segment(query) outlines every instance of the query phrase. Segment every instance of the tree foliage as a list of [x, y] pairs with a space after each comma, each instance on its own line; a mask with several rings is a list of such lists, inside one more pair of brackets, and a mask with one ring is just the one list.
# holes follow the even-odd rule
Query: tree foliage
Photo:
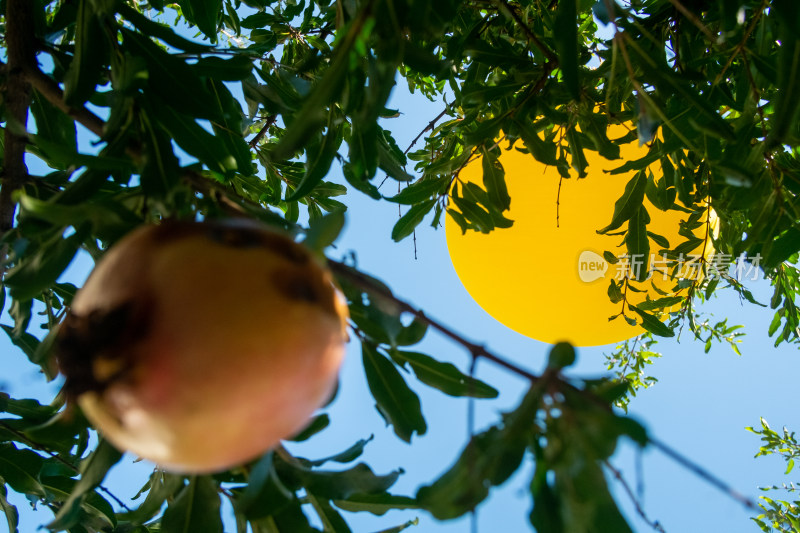
[[[587, 151], [619, 162], [617, 171], [637, 171], [606, 230], [646, 237], [624, 239], [631, 255], [660, 245], [659, 235], [647, 234], [646, 196], [657, 209], [684, 212], [683, 241], [664, 251], [673, 258], [698, 246], [698, 228], [722, 257], [743, 259], [742, 267], [756, 268], [773, 285], [771, 334], [777, 343], [799, 343], [798, 289], [800, 142], [800, 6], [793, 0], [316, 0], [4, 0], [2, 4], [5, 63], [2, 68], [4, 139], [0, 218], [5, 259], [2, 298], [14, 324], [2, 326], [16, 346], [51, 379], [56, 373], [50, 354], [51, 335], [37, 336], [33, 312], [42, 310], [46, 330], [55, 331], [77, 288], [58, 279], [80, 249], [96, 257], [133, 227], [169, 218], [189, 219], [246, 216], [300, 235], [322, 252], [335, 240], [352, 194], [407, 207], [387, 239], [407, 239], [424, 221], [438, 227], [448, 215], [466, 231], [499, 231], [513, 223], [504, 214], [511, 205], [499, 156], [507, 149], [523, 150], [569, 179], [585, 177]], [[411, 496], [389, 492], [399, 473], [377, 474], [366, 464], [330, 469], [327, 464], [356, 462], [367, 442], [323, 460], [294, 457], [281, 447], [253, 463], [219, 475], [187, 478], [155, 470], [134, 506], [122, 508], [103, 489], [101, 480], [120, 455], [80, 419], [64, 417], [61, 397], [48, 404], [0, 395], [0, 504], [12, 532], [17, 530], [17, 510], [6, 499], [8, 489], [26, 495], [56, 513], [50, 530], [134, 532], [221, 531], [220, 498], [231, 500], [239, 530], [294, 532], [322, 530], [337, 533], [351, 530], [338, 510], [384, 513], [388, 509], [422, 508], [441, 520], [468, 514], [526, 462], [533, 461], [531, 525], [540, 532], [629, 531], [608, 489], [603, 467], [621, 437], [658, 447], [641, 426], [611, 408], [652, 379], [644, 376], [653, 336], [672, 336], [685, 324], [703, 343], [721, 339], [735, 347], [736, 327], [709, 323], [695, 311], [694, 304], [727, 287], [758, 304], [736, 277], [715, 263], [719, 275], [678, 282], [677, 294], [641, 307], [626, 306], [625, 295], [637, 279], [609, 289], [626, 319], [642, 324], [651, 334], [637, 347], [624, 347], [608, 365], [620, 373], [601, 380], [568, 380], [561, 375], [564, 347], [553, 348], [552, 364], [539, 375], [519, 369], [406, 304], [377, 279], [349, 264], [330, 262], [349, 301], [354, 336], [361, 342], [367, 382], [379, 409], [398, 438], [408, 441], [427, 430], [418, 397], [406, 383], [410, 378], [454, 396], [492, 398], [496, 389], [413, 348], [433, 326], [467, 349], [531, 380], [520, 405], [474, 436], [449, 470]], [[399, 111], [385, 107], [396, 82], [442, 105], [442, 111], [406, 151], [400, 148], [388, 126]], [[619, 145], [635, 139], [649, 147], [645, 158], [619, 161]], [[461, 168], [482, 157], [483, 186], [458, 179]], [[42, 176], [27, 172], [25, 153], [52, 169]], [[611, 124], [632, 124], [625, 138], [608, 138]], [[718, 236], [703, 216], [712, 206], [721, 221]], [[328, 423], [322, 414], [300, 438], [309, 438]], [[403, 185], [398, 194], [381, 185], [387, 180]]]

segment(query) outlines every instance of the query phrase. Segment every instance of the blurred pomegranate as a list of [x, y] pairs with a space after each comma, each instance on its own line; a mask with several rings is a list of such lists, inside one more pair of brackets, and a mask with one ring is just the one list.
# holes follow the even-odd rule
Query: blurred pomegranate
[[171, 470], [190, 473], [221, 471], [257, 456], [304, 428], [310, 417], [334, 392], [346, 340], [347, 308], [326, 267], [303, 246], [281, 234], [252, 222], [173, 222], [139, 228], [117, 243], [101, 260], [75, 298], [56, 340], [57, 359], [66, 379], [65, 392], [80, 405], [90, 421], [114, 445]]

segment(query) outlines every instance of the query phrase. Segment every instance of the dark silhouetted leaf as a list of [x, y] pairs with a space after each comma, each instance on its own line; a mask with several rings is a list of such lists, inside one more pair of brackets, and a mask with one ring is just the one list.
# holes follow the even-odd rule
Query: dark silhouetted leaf
[[605, 234], [613, 231], [619, 228], [627, 221], [633, 217], [641, 206], [644, 197], [647, 180], [645, 172], [639, 172], [627, 183], [623, 194], [615, 203], [614, 213], [611, 221], [609, 225], [597, 231], [600, 234]]

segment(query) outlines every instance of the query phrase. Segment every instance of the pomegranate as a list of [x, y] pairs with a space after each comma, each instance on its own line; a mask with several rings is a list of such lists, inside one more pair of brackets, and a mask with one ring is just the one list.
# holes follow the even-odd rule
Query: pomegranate
[[75, 399], [91, 423], [114, 445], [158, 464], [161, 468], [186, 473], [204, 473], [224, 470], [256, 457], [302, 429], [312, 415], [334, 392], [346, 340], [347, 307], [327, 268], [303, 246], [284, 235], [253, 222], [171, 222], [138, 228], [115, 245], [99, 262], [75, 298], [57, 336], [56, 353], [68, 397]]

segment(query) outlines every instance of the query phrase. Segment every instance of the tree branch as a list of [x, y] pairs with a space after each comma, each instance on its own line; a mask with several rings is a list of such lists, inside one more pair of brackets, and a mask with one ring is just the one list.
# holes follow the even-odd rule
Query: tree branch
[[104, 133], [105, 123], [102, 119], [83, 106], [77, 107], [72, 107], [66, 104], [63, 97], [63, 92], [56, 82], [46, 75], [36, 66], [35, 61], [24, 65], [23, 70], [28, 81], [43, 97], [60, 110], [88, 129], [90, 131], [99, 137], [102, 137]]
[[541, 379], [541, 377], [510, 362], [488, 351], [484, 346], [473, 343], [441, 323], [427, 316], [420, 310], [408, 303], [395, 297], [392, 293], [375, 283], [362, 273], [343, 263], [328, 259], [329, 268], [335, 273], [359, 287], [368, 291], [374, 296], [383, 298], [396, 307], [399, 311], [408, 313], [468, 350], [473, 358], [481, 357], [491, 361], [500, 366], [535, 383]]
[[6, 125], [4, 137], [4, 165], [0, 190], [0, 235], [13, 228], [16, 209], [16, 205], [12, 197], [14, 192], [24, 184], [28, 176], [28, 171], [24, 160], [27, 141], [25, 134], [27, 126], [27, 118], [30, 99], [30, 88], [24, 76], [24, 67], [35, 62], [34, 35], [32, 9], [32, 3], [28, 0], [6, 0], [6, 33], [5, 37], [8, 59], [4, 96], [6, 108]]
[[[577, 387], [560, 376], [548, 373], [537, 375], [489, 351], [483, 346], [473, 343], [441, 323], [427, 316], [420, 310], [394, 296], [391, 292], [365, 275], [343, 263], [328, 259], [328, 264], [332, 271], [348, 281], [378, 297], [383, 298], [401, 312], [407, 312], [436, 330], [469, 351], [474, 360], [481, 357], [502, 367], [535, 383], [545, 379], [553, 379], [556, 386], [568, 389], [610, 410], [608, 403], [590, 391]], [[668, 457], [749, 509], [758, 510], [757, 506], [752, 500], [738, 492], [729, 485], [700, 466], [659, 440], [648, 435], [646, 440]]]
[[620, 471], [613, 466], [608, 460], [604, 461], [605, 466], [609, 469], [615, 478], [621, 485], [636, 509], [637, 514], [652, 528], [656, 531], [661, 533], [665, 533], [665, 530], [657, 520], [653, 521], [648, 518], [641, 504], [635, 495]]
[[266, 119], [266, 123], [264, 125], [248, 144], [251, 149], [253, 149], [257, 146], [260, 141], [267, 133], [269, 128], [274, 124], [277, 119], [277, 115], [271, 115]]
[[648, 442], [671, 459], [732, 498], [751, 510], [759, 512], [759, 508], [754, 501], [734, 489], [729, 485], [700, 466], [679, 453], [661, 441], [652, 437], [648, 437]]
[[427, 126], [422, 130], [418, 134], [411, 142], [408, 146], [403, 153], [406, 155], [421, 137], [425, 133], [430, 130], [434, 129], [435, 125], [447, 112], [449, 108], [449, 105], [446, 105], [445, 109], [429, 122]]

